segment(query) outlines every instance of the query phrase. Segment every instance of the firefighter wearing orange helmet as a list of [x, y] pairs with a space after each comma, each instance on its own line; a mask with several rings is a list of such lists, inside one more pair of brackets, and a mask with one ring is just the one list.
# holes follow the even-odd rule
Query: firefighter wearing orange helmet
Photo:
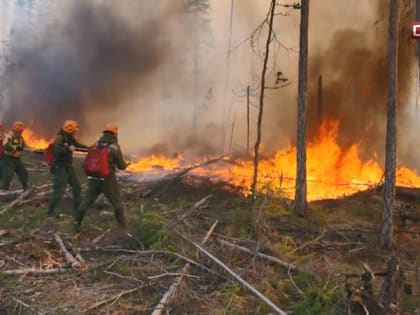
[[113, 123], [108, 123], [103, 130], [102, 137], [90, 149], [85, 161], [84, 171], [88, 177], [88, 186], [86, 194], [78, 210], [75, 214], [75, 218], [74, 226], [75, 232], [79, 232], [81, 228], [81, 224], [87, 210], [101, 193], [105, 195], [112, 206], [114, 210], [115, 217], [117, 222], [121, 228], [126, 228], [126, 220], [120, 194], [120, 190], [115, 173], [117, 168], [123, 170], [130, 164], [124, 161], [122, 152], [118, 143], [118, 126]]
[[62, 127], [56, 135], [53, 146], [53, 150], [54, 156], [50, 171], [53, 178], [53, 192], [48, 203], [47, 214], [48, 218], [54, 216], [55, 208], [64, 193], [67, 184], [71, 185], [73, 196], [73, 210], [76, 211], [81, 201], [81, 187], [73, 166], [73, 152], [80, 150], [80, 151], [87, 150], [88, 146], [80, 143], [74, 138], [75, 134], [79, 129], [78, 123], [73, 120], [66, 120]]
[[4, 190], [9, 190], [10, 186], [14, 173], [16, 173], [25, 191], [28, 187], [28, 172], [24, 164], [21, 159], [21, 155], [24, 148], [25, 144], [22, 133], [25, 128], [24, 122], [20, 121], [15, 121], [12, 126], [11, 131], [5, 135], [3, 142], [3, 157], [1, 161], [1, 181], [0, 188]]

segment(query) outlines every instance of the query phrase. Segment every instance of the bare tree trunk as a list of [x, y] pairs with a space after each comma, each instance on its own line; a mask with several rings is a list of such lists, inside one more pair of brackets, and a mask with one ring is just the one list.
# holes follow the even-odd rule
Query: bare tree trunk
[[252, 192], [253, 198], [255, 201], [256, 195], [257, 184], [258, 176], [259, 151], [260, 141], [261, 143], [263, 109], [264, 101], [265, 81], [265, 77], [267, 68], [267, 64], [269, 55], [269, 48], [271, 40], [273, 23], [276, 0], [272, 0], [271, 3], [270, 14], [268, 23], [269, 27], [267, 39], [262, 72], [261, 79], [261, 83], [259, 103], [259, 109], [257, 127], [257, 137], [256, 142], [254, 148], [254, 171], [253, 175]]
[[[417, 86], [417, 90], [419, 90], [420, 88], [420, 40], [416, 40], [416, 50], [418, 62], [418, 67], [417, 74], [418, 74], [417, 81], [418, 79]], [[420, 0], [416, 0], [416, 10], [415, 17], [416, 21], [420, 21]], [[418, 93], [416, 96], [416, 109], [418, 112], [418, 101], [419, 103], [418, 97]]]
[[247, 89], [247, 147], [246, 145], [247, 150], [247, 154], [251, 153], [250, 152], [250, 143], [249, 145], [250, 139], [250, 87], [248, 84]]
[[[194, 40], [194, 44], [193, 67], [193, 103], [193, 109], [192, 132], [192, 136], [194, 137], [196, 136], [196, 132], [198, 115], [198, 107], [197, 100], [198, 90], [197, 92], [198, 86], [198, 73], [199, 47], [200, 46], [199, 39], [199, 34], [198, 27], [195, 31]], [[199, 16], [198, 9], [196, 9], [195, 16], [195, 22], [198, 26], [199, 20]]]
[[389, 41], [388, 64], [388, 89], [387, 112], [387, 122], [385, 158], [385, 181], [383, 195], [384, 201], [384, 205], [382, 213], [382, 226], [380, 242], [383, 248], [389, 248], [393, 242], [393, 211], [395, 195], [396, 151], [396, 108], [397, 86], [397, 82], [398, 44], [398, 0], [390, 0], [389, 27]]
[[319, 125], [321, 126], [322, 122], [323, 102], [323, 90], [322, 75], [319, 75], [318, 82], [318, 120]]
[[233, 25], [234, 0], [231, 0], [230, 13], [229, 32], [228, 45], [228, 49], [226, 63], [225, 85], [224, 88], [224, 104], [222, 122], [221, 148], [222, 152], [224, 151], [226, 134], [227, 125], [230, 120], [231, 106], [229, 98], [227, 97], [228, 93], [228, 87], [230, 76], [230, 61], [232, 41]]
[[306, 114], [307, 92], [307, 68], [308, 46], [308, 29], [309, 7], [309, 0], [301, 0], [300, 41], [299, 63], [298, 94], [298, 103], [297, 126], [297, 167], [296, 184], [294, 210], [297, 215], [304, 216], [307, 205], [307, 194], [306, 171]]

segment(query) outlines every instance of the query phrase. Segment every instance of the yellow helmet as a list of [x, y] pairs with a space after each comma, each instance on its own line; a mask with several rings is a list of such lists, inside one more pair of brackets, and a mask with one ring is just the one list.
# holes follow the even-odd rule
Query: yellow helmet
[[118, 134], [118, 126], [114, 123], [110, 122], [106, 124], [104, 130], [102, 131], [107, 131], [111, 132], [116, 135]]
[[12, 126], [12, 130], [16, 132], [21, 132], [25, 129], [25, 125], [23, 121], [15, 121]]
[[72, 120], [66, 120], [63, 125], [62, 129], [67, 133], [73, 133], [78, 131], [79, 129], [78, 123], [76, 121]]

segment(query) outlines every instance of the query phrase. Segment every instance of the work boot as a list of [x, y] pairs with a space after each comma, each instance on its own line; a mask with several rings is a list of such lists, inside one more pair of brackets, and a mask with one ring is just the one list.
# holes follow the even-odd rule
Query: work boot
[[47, 211], [47, 217], [49, 218], [53, 218], [55, 215], [54, 209], [52, 208], [48, 208]]
[[73, 225], [73, 229], [76, 235], [77, 234], [81, 232], [81, 222], [79, 221], [74, 221]]

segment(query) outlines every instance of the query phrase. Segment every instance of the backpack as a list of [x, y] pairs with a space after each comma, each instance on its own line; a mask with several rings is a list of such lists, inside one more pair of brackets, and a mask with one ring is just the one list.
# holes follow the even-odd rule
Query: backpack
[[46, 149], [44, 151], [43, 158], [44, 156], [44, 160], [50, 167], [53, 163], [54, 159], [54, 143], [50, 143]]
[[110, 175], [109, 156], [110, 150], [108, 146], [99, 146], [97, 144], [90, 146], [84, 164], [84, 170], [87, 176], [99, 178], [104, 178]]
[[3, 155], [4, 147], [3, 146], [3, 142], [4, 141], [0, 140], [0, 159], [2, 159]]

